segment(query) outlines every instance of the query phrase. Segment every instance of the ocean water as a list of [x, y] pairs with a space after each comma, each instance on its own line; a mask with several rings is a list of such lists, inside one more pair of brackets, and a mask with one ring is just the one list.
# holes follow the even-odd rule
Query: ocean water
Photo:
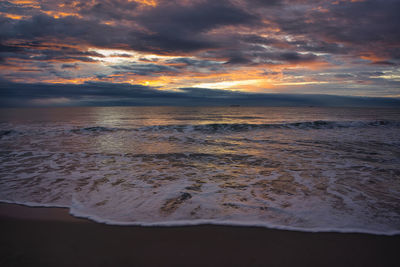
[[89, 218], [102, 223], [128, 225], [186, 225], [203, 223], [264, 226], [273, 228], [312, 231], [362, 232], [388, 235], [400, 233], [400, 109], [372, 108], [321, 108], [217, 107], [89, 107], [75, 108], [1, 109], [0, 114], [0, 201], [37, 206], [68, 207], [72, 215]]

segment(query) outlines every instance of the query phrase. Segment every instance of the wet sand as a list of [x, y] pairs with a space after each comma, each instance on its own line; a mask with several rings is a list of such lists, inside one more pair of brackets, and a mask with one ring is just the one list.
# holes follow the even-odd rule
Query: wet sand
[[55, 208], [33, 208], [9, 204], [0, 204], [0, 266], [399, 266], [400, 236], [381, 236], [365, 234], [312, 233], [277, 230], [254, 227], [234, 227], [209, 225], [181, 227], [147, 227], [113, 226], [100, 224], [70, 216], [67, 209]]

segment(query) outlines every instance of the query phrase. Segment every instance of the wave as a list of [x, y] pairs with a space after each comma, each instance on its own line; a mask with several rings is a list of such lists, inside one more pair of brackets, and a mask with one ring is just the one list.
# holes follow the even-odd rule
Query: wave
[[81, 132], [104, 132], [127, 131], [163, 132], [164, 131], [187, 132], [205, 132], [209, 133], [216, 132], [236, 132], [256, 130], [271, 129], [326, 129], [349, 128], [380, 127], [400, 127], [400, 121], [389, 121], [385, 120], [371, 121], [323, 121], [319, 120], [317, 121], [296, 122], [273, 124], [259, 124], [237, 123], [220, 123], [206, 124], [192, 125], [188, 124], [176, 125], [157, 125], [131, 129], [121, 128], [91, 127], [84, 128], [76, 130], [72, 130], [76, 133]]
[[375, 235], [392, 236], [400, 235], [400, 231], [391, 229], [383, 230], [377, 230], [358, 228], [348, 228], [326, 227], [318, 227], [306, 228], [293, 226], [281, 225], [276, 224], [263, 221], [246, 221], [228, 220], [206, 219], [180, 220], [172, 220], [148, 222], [132, 221], [131, 222], [106, 219], [99, 216], [82, 212], [74, 204], [66, 205], [47, 204], [31, 202], [25, 202], [5, 200], [1, 199], [0, 203], [15, 204], [34, 208], [34, 207], [57, 208], [65, 208], [69, 209], [69, 214], [77, 218], [86, 219], [94, 222], [108, 225], [125, 226], [157, 227], [182, 227], [202, 225], [232, 226], [237, 227], [260, 227], [264, 228], [288, 231], [308, 232], [313, 233], [326, 233], [330, 232], [339, 233], [354, 233]]
[[5, 137], [17, 134], [18, 132], [14, 130], [0, 130], [0, 139], [4, 137]]
[[120, 221], [105, 219], [95, 215], [92, 215], [80, 212], [74, 208], [70, 208], [70, 214], [76, 218], [87, 219], [94, 222], [108, 225], [129, 226], [154, 227], [183, 227], [187, 226], [210, 225], [224, 226], [247, 227], [260, 227], [270, 229], [289, 231], [316, 233], [339, 233], [350, 234], [354, 233], [375, 235], [392, 236], [400, 235], [400, 231], [388, 229], [387, 231], [383, 230], [374, 230], [359, 228], [348, 228], [326, 227], [319, 227], [307, 228], [274, 224], [263, 221], [246, 221], [228, 220], [206, 219], [182, 220], [147, 222], [142, 222], [138, 221], [132, 222]]
[[98, 126], [94, 126], [90, 127], [78, 128], [70, 130], [71, 132], [76, 133], [92, 133], [109, 132], [124, 131], [128, 131], [128, 129], [120, 128], [113, 128]]
[[[155, 125], [136, 128], [123, 128], [113, 127], [95, 126], [67, 129], [50, 129], [46, 130], [47, 134], [56, 133], [90, 134], [96, 134], [122, 132], [180, 132], [184, 133], [189, 132], [219, 133], [228, 132], [239, 132], [257, 130], [279, 129], [308, 130], [330, 129], [353, 128], [383, 127], [390, 128], [396, 128], [400, 127], [400, 121], [379, 120], [373, 121], [326, 121], [318, 120], [316, 121], [295, 122], [283, 123], [253, 124], [249, 123], [226, 123], [196, 124]], [[0, 139], [7, 138], [17, 135], [34, 134], [36, 130], [23, 130], [5, 129], [0, 131]], [[38, 132], [42, 133], [43, 129]]]

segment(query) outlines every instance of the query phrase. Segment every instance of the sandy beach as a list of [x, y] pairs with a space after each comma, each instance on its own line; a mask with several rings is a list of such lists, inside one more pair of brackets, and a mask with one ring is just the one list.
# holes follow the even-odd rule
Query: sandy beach
[[34, 208], [10, 204], [0, 204], [0, 216], [1, 232], [0, 247], [1, 255], [0, 266], [7, 266], [397, 266], [398, 252], [400, 245], [400, 236], [382, 236], [363, 234], [313, 233], [277, 230], [253, 227], [233, 227], [208, 225], [181, 227], [145, 227], [113, 226], [100, 224], [70, 216], [67, 209], [57, 208]]

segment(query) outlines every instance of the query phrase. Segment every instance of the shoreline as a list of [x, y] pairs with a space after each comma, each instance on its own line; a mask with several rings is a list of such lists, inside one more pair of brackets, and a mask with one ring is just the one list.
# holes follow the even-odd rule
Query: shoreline
[[0, 203], [0, 215], [1, 233], [0, 246], [1, 256], [0, 265], [5, 266], [267, 266], [398, 266], [398, 249], [400, 245], [400, 236], [386, 236], [356, 233], [342, 233], [324, 232], [314, 233], [272, 229], [256, 227], [208, 225], [160, 227], [122, 226], [108, 225], [74, 217], [70, 215], [67, 208], [42, 208]]
[[24, 203], [1, 201], [0, 199], [0, 217], [7, 217], [23, 219], [44, 220], [50, 220], [74, 222], [87, 222], [112, 226], [143, 227], [159, 227], [163, 228], [174, 227], [186, 227], [207, 225], [214, 226], [262, 228], [264, 229], [310, 233], [327, 233], [350, 234], [362, 234], [382, 236], [400, 236], [400, 231], [382, 232], [371, 231], [360, 229], [315, 228], [311, 229], [307, 229], [285, 226], [279, 226], [257, 223], [253, 223], [233, 221], [196, 220], [192, 221], [186, 220], [175, 221], [157, 222], [148, 223], [144, 222], [124, 222], [105, 220], [94, 216], [79, 214], [75, 214], [71, 212], [69, 207], [63, 206], [45, 206]]
[[79, 218], [74, 216], [69, 213], [69, 208], [65, 207], [48, 207], [32, 206], [21, 204], [12, 203], [0, 202], [0, 219], [6, 218], [8, 219], [21, 220], [44, 221], [54, 221], [69, 222], [92, 223], [92, 221], [83, 218]]

